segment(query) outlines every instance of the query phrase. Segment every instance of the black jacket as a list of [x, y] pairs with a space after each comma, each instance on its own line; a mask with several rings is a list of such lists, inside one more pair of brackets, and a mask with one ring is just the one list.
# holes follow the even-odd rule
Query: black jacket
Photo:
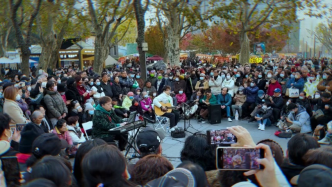
[[154, 86], [157, 90], [157, 93], [158, 95], [162, 93], [163, 92], [163, 88], [164, 88], [166, 82], [164, 78], [161, 80], [160, 86], [159, 84], [159, 89], [157, 89], [158, 79], [155, 83]]
[[67, 101], [68, 100], [74, 101], [76, 100], [80, 102], [82, 105], [83, 100], [82, 96], [79, 93], [76, 87], [68, 87], [68, 89], [65, 93]]
[[260, 91], [261, 90], [267, 91], [266, 90], [265, 85], [266, 87], [266, 82], [269, 82], [265, 79], [254, 79], [254, 81], [258, 87]]
[[113, 97], [119, 98], [120, 93], [121, 94], [125, 94], [123, 92], [123, 90], [121, 86], [119, 82], [119, 84], [114, 83], [112, 86]]
[[30, 93], [30, 97], [33, 98], [38, 97], [36, 96], [40, 93], [39, 89], [41, 86], [41, 84], [40, 83], [36, 83], [35, 88], [33, 89], [31, 89]]
[[105, 96], [108, 96], [112, 98], [113, 97], [112, 86], [111, 88], [112, 83], [108, 82], [107, 83], [106, 85], [102, 80], [101, 82], [101, 86], [103, 89]]
[[[317, 99], [315, 99], [311, 100], [312, 105], [313, 104], [316, 104], [317, 108], [318, 111], [319, 109], [323, 111], [324, 115], [329, 116], [331, 116], [332, 114], [332, 98], [330, 101], [326, 102], [326, 103], [321, 100], [321, 98]], [[329, 105], [329, 106], [328, 110], [325, 109], [325, 105]]]
[[280, 95], [280, 97], [272, 97], [273, 103], [271, 103], [271, 107], [274, 108], [279, 108], [281, 111], [283, 104], [283, 99]]

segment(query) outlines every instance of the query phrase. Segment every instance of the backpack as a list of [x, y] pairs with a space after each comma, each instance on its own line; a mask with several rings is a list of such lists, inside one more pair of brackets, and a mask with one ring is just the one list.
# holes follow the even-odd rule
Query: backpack
[[176, 128], [174, 129], [176, 130], [171, 131], [171, 136], [174, 138], [184, 138], [185, 137], [185, 133], [183, 129], [184, 128], [178, 127]]

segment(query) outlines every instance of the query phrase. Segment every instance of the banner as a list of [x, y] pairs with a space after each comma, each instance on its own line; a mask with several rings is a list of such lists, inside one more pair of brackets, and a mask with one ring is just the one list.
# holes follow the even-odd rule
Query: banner
[[254, 54], [259, 55], [265, 54], [265, 43], [258, 43], [254, 44]]

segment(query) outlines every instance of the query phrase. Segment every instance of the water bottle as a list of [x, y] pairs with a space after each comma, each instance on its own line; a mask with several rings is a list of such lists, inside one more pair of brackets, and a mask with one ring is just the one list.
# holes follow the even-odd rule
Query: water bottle
[[235, 115], [235, 120], [238, 120], [239, 118], [239, 114], [237, 109]]

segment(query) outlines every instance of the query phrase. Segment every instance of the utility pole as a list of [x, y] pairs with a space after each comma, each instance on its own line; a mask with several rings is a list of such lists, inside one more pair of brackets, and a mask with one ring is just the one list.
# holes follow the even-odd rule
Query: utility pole
[[315, 57], [316, 51], [316, 47], [315, 49], [316, 45], [316, 39], [314, 34], [314, 59], [316, 56]]
[[307, 58], [307, 40], [306, 43], [306, 47], [305, 58]]

